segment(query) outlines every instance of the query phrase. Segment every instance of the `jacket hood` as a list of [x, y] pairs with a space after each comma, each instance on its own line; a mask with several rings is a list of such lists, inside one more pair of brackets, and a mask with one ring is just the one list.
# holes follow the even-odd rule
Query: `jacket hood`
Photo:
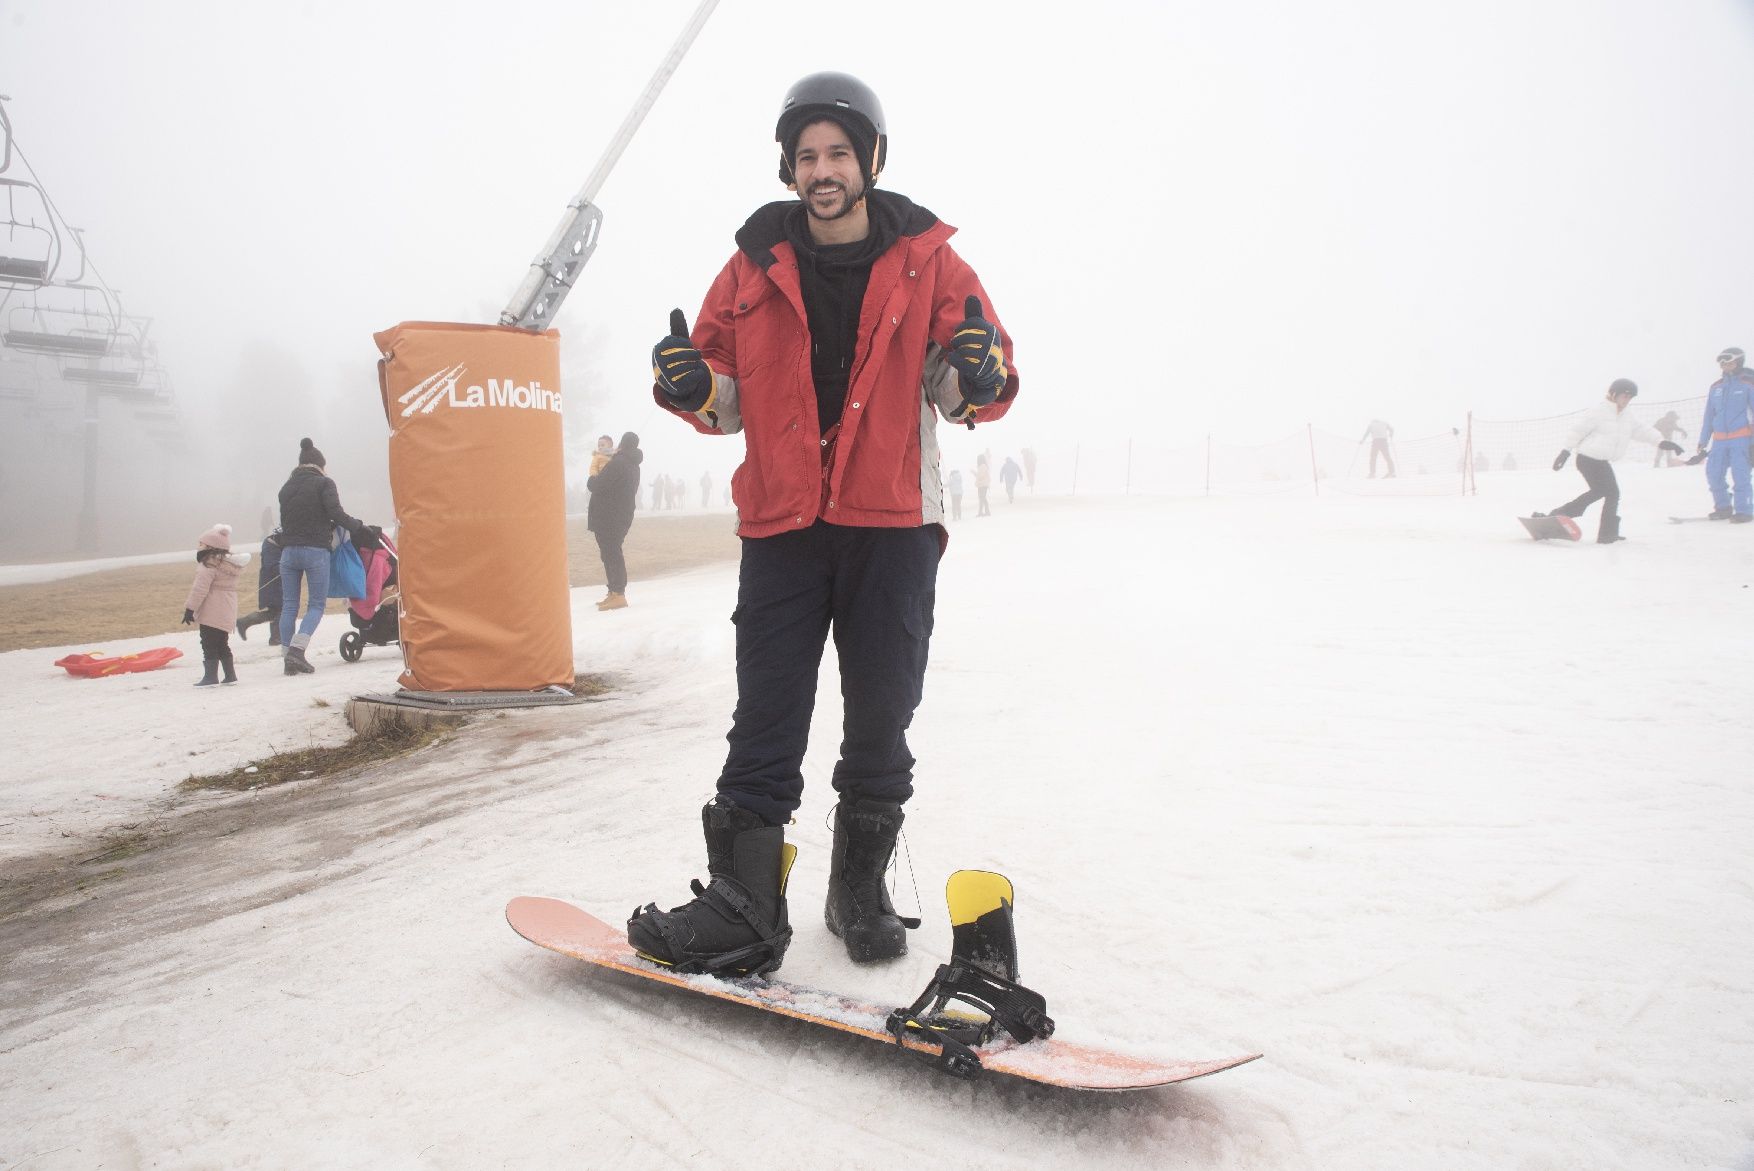
[[[751, 215], [734, 236], [739, 249], [764, 269], [774, 262], [773, 247], [787, 240], [786, 220], [794, 213], [804, 214], [801, 202], [795, 199], [767, 203]], [[875, 219], [881, 217], [890, 235], [904, 238], [921, 236], [941, 222], [937, 216], [904, 196], [873, 187], [866, 194], [868, 214]]]

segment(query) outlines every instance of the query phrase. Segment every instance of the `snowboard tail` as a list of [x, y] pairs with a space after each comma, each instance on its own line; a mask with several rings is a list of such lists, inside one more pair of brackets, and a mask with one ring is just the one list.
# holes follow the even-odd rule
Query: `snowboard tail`
[[[891, 1017], [910, 1010], [893, 1010], [828, 991], [755, 975], [724, 976], [680, 973], [638, 956], [621, 930], [562, 900], [519, 896], [508, 903], [505, 916], [515, 932], [539, 946], [591, 964], [694, 993], [751, 1007], [931, 1056], [946, 1064], [941, 1037], [927, 1030], [890, 1030]], [[1257, 1060], [1258, 1053], [1203, 1060], [1157, 1060], [1055, 1039], [1050, 1019], [1045, 1030], [1029, 1041], [991, 1029], [986, 1040], [967, 1046], [981, 1070], [1067, 1088], [1097, 1091], [1124, 1091], [1178, 1083]], [[1015, 971], [1014, 935], [1010, 932], [1010, 884], [998, 875], [952, 886], [968, 896], [954, 925], [969, 928], [958, 938], [971, 948], [969, 955]], [[955, 1019], [955, 1027], [980, 1031], [993, 1016], [978, 1011]], [[991, 985], [980, 981], [976, 991], [991, 994]], [[1003, 979], [981, 967], [988, 981]], [[929, 1015], [930, 1002], [912, 1016]], [[1015, 1013], [1014, 1005], [1004, 1004], [1005, 1013]]]
[[1581, 529], [1572, 517], [1557, 515], [1548, 515], [1537, 517], [1518, 517], [1519, 520], [1532, 537], [1537, 540], [1557, 539], [1580, 540], [1582, 536]]

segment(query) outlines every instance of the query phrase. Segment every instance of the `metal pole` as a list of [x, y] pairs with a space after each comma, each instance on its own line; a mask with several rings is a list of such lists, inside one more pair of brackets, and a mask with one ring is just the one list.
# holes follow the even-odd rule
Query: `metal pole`
[[1124, 495], [1130, 495], [1133, 446], [1133, 439], [1129, 437], [1127, 444], [1126, 468], [1124, 490]]
[[581, 189], [576, 193], [541, 254], [535, 260], [500, 317], [500, 323], [533, 330], [546, 330], [595, 247], [603, 213], [592, 202], [719, 0], [703, 0], [661, 63]]
[[1312, 479], [1315, 495], [1319, 496], [1319, 472], [1317, 466], [1315, 450], [1313, 442], [1313, 425], [1306, 422], [1306, 432], [1308, 436], [1312, 473]]
[[1078, 483], [1079, 461], [1081, 449], [1081, 445], [1075, 445], [1074, 454], [1074, 463], [1072, 479], [1072, 487], [1071, 494], [1075, 497]]
[[96, 551], [98, 527], [96, 505], [96, 495], [99, 452], [99, 389], [94, 383], [87, 387], [84, 426], [84, 465], [82, 470], [83, 498], [77, 526], [76, 544], [79, 552], [90, 553]]
[[1472, 414], [1471, 409], [1467, 414], [1467, 430], [1464, 451], [1464, 469], [1462, 495], [1474, 494], [1478, 490], [1474, 485], [1472, 435]]
[[1206, 437], [1206, 452], [1205, 485], [1204, 494], [1209, 497], [1211, 489], [1211, 435], [1209, 432]]

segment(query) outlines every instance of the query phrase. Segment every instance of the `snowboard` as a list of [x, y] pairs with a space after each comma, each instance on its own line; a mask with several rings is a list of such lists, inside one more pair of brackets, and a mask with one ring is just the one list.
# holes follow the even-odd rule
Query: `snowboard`
[[1542, 517], [1518, 517], [1520, 522], [1534, 539], [1543, 540], [1561, 538], [1576, 541], [1581, 539], [1582, 533], [1575, 520], [1567, 516], [1550, 515]]
[[[560, 899], [520, 896], [507, 903], [506, 918], [514, 931], [536, 945], [586, 962], [685, 991], [735, 1003], [935, 1057], [942, 1047], [913, 1033], [892, 1034], [887, 1023], [894, 1010], [831, 992], [760, 976], [683, 975], [637, 955], [621, 930]], [[1182, 1082], [1239, 1066], [1259, 1058], [1259, 1053], [1201, 1060], [1161, 1060], [1133, 1056], [1049, 1037], [1018, 1044], [1008, 1036], [975, 1048], [981, 1070], [1054, 1086], [1091, 1091], [1129, 1091]]]

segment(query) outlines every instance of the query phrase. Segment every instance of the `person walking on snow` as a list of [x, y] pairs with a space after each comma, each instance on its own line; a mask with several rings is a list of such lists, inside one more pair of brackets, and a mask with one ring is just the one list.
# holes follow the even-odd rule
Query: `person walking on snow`
[[587, 527], [596, 537], [605, 571], [607, 594], [596, 606], [601, 612], [626, 607], [627, 574], [622, 545], [632, 523], [639, 490], [640, 467], [643, 457], [637, 433], [624, 433], [618, 449], [599, 472], [588, 479], [586, 486], [590, 496], [587, 513]]
[[1384, 478], [1395, 478], [1396, 472], [1393, 458], [1389, 446], [1394, 434], [1393, 426], [1380, 419], [1371, 419], [1359, 442], [1361, 446], [1367, 438], [1371, 443], [1369, 458], [1369, 478], [1375, 479], [1379, 454], [1386, 465], [1386, 474]]
[[[377, 538], [367, 525], [343, 511], [334, 482], [325, 474], [326, 459], [309, 438], [301, 439], [299, 463], [279, 492], [281, 541], [280, 573], [282, 598], [280, 621], [285, 675], [314, 672], [304, 653], [323, 615], [327, 600], [333, 528], [346, 528], [357, 546], [378, 548]], [[302, 579], [307, 605], [302, 620], [297, 617]]]
[[1007, 497], [1007, 503], [1014, 503], [1015, 486], [1022, 475], [1022, 469], [1013, 458], [1007, 456], [1001, 468], [1000, 478]]
[[1754, 376], [1745, 367], [1744, 350], [1729, 346], [1716, 357], [1722, 376], [1709, 388], [1696, 458], [1706, 457], [1706, 476], [1714, 504], [1710, 519], [1728, 519], [1733, 523], [1746, 523], [1754, 519], [1754, 495], [1751, 491], [1750, 446], [1754, 436]]
[[280, 531], [277, 526], [263, 539], [259, 561], [257, 594], [258, 610], [237, 619], [236, 628], [240, 640], [247, 640], [247, 631], [251, 626], [267, 623], [269, 646], [280, 646], [279, 623], [282, 607], [282, 595], [279, 577]]
[[897, 916], [883, 883], [914, 781], [905, 732], [920, 701], [934, 612], [937, 567], [946, 543], [934, 412], [957, 424], [1002, 417], [1019, 392], [1009, 344], [974, 271], [947, 243], [954, 229], [908, 198], [875, 188], [889, 145], [883, 114], [873, 90], [845, 73], [817, 73], [799, 80], [784, 97], [776, 127], [780, 178], [798, 197], [759, 208], [736, 234], [737, 249], [710, 287], [692, 333], [679, 309], [653, 354], [656, 403], [706, 434], [744, 434], [747, 453], [734, 479], [742, 550], [735, 612], [737, 699], [716, 796], [701, 812], [711, 880], [692, 901], [666, 912], [648, 903], [628, 923], [628, 938], [640, 954], [683, 970], [765, 972], [778, 967], [792, 936], [784, 889], [794, 853], [783, 831], [801, 802], [802, 772], [820, 660], [831, 630], [839, 660], [844, 716], [825, 921], [856, 963], [904, 956], [909, 921]]
[[962, 513], [962, 502], [964, 494], [964, 480], [962, 470], [954, 469], [949, 472], [947, 479], [947, 489], [951, 504], [951, 520], [960, 520]]
[[991, 474], [988, 456], [984, 452], [977, 457], [974, 475], [974, 480], [977, 496], [977, 518], [991, 516], [988, 497], [991, 481]]
[[[1550, 514], [1578, 518], [1598, 499], [1603, 502], [1597, 541], [1606, 544], [1626, 539], [1620, 534], [1619, 489], [1611, 461], [1624, 455], [1632, 438], [1657, 445], [1661, 449], [1678, 453], [1683, 449], [1624, 411], [1638, 391], [1635, 382], [1621, 378], [1611, 383], [1605, 401], [1586, 412], [1570, 432], [1565, 446], [1554, 460], [1553, 469], [1558, 472], [1575, 450], [1578, 470], [1586, 481], [1586, 492], [1555, 510]], [[1550, 515], [1537, 512], [1535, 516]]]
[[[233, 657], [229, 648], [229, 632], [238, 618], [237, 585], [242, 569], [250, 560], [248, 553], [231, 553], [231, 525], [217, 523], [201, 536], [195, 556], [198, 568], [185, 602], [182, 624], [198, 624], [205, 673], [195, 686], [211, 686], [217, 683], [232, 684], [237, 682]], [[218, 677], [223, 667], [223, 681]]]
[[[1653, 425], [1654, 429], [1666, 440], [1677, 442], [1676, 436], [1682, 433], [1683, 429], [1680, 424], [1678, 412], [1671, 410], [1658, 419]], [[1681, 466], [1685, 461], [1679, 460], [1675, 454], [1660, 449], [1655, 453], [1653, 467], [1670, 467]]]

